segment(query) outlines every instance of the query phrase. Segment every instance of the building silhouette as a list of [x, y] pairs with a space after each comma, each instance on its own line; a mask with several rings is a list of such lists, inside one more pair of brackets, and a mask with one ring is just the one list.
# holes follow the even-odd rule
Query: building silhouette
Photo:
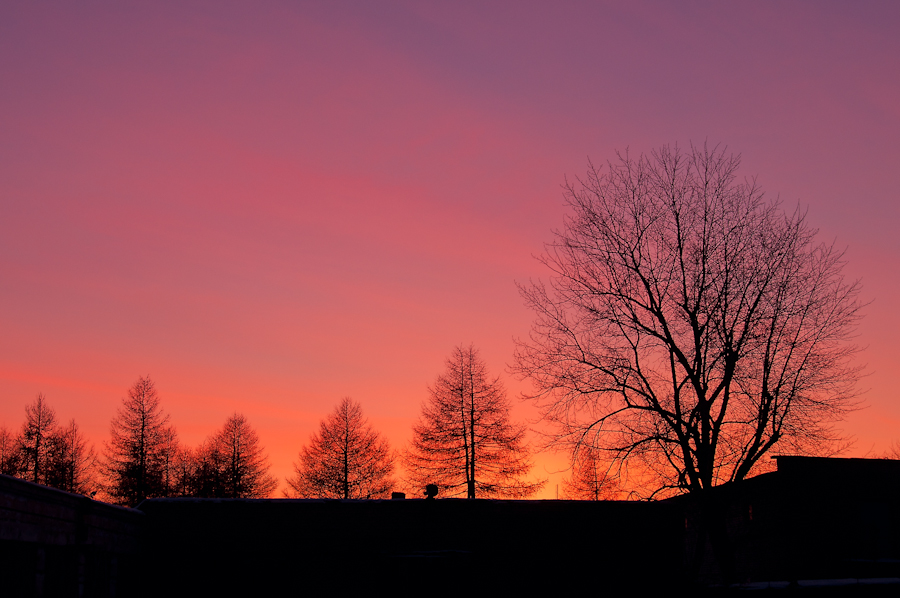
[[149, 499], [131, 510], [0, 475], [0, 593], [4, 596], [201, 596], [304, 595], [312, 591], [344, 594], [385, 590], [393, 594], [449, 595], [523, 592], [611, 591], [696, 589], [706, 593], [727, 593], [738, 587], [822, 595], [897, 595], [900, 584], [900, 461], [869, 459], [833, 459], [777, 456], [777, 471], [716, 488], [704, 497], [684, 496], [657, 502], [600, 501], [394, 500], [192, 499], [185, 498]]

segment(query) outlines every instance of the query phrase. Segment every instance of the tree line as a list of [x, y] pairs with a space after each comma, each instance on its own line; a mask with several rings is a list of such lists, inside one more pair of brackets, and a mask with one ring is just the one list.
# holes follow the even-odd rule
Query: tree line
[[[283, 494], [291, 498], [387, 499], [398, 488], [418, 493], [432, 483], [443, 496], [524, 498], [533, 495], [544, 483], [526, 480], [531, 467], [531, 450], [525, 442], [525, 426], [510, 422], [510, 403], [498, 377], [491, 378], [475, 347], [457, 347], [430, 391], [413, 431], [413, 441], [405, 450], [395, 451], [364, 417], [359, 403], [348, 397], [343, 398], [302, 448]], [[17, 436], [0, 427], [0, 472], [72, 492], [96, 496], [117, 504], [133, 506], [150, 497], [254, 498], [271, 496], [278, 483], [269, 473], [269, 463], [258, 435], [243, 414], [231, 414], [220, 429], [195, 448], [183, 445], [162, 406], [152, 379], [142, 376], [128, 391], [110, 424], [110, 437], [99, 454], [86, 442], [73, 419], [67, 426], [57, 426], [55, 414], [42, 393], [26, 409], [26, 420]], [[401, 463], [406, 475], [394, 477]]]
[[194, 449], [178, 442], [176, 430], [162, 410], [156, 389], [150, 377], [141, 377], [129, 390], [110, 425], [110, 438], [99, 455], [86, 441], [74, 420], [63, 426], [57, 425], [55, 413], [42, 393], [25, 409], [26, 418], [17, 436], [0, 426], [0, 473], [17, 477], [70, 492], [94, 496], [121, 505], [134, 506], [146, 498], [173, 497], [243, 498], [267, 496], [276, 488], [277, 481], [267, 473], [269, 467], [257, 434], [243, 415], [236, 413], [228, 417], [223, 427]]
[[64, 425], [57, 424], [56, 414], [49, 406], [44, 394], [38, 394], [34, 402], [25, 408], [26, 419], [18, 435], [14, 435], [5, 427], [0, 427], [0, 473], [18, 477], [37, 483], [52, 486], [69, 492], [92, 495], [99, 489], [96, 473], [98, 461], [93, 447], [88, 445], [74, 419]]
[[[833, 454], [844, 446], [834, 424], [857, 407], [855, 385], [862, 371], [852, 362], [857, 349], [851, 340], [862, 313], [860, 283], [843, 279], [844, 254], [833, 245], [819, 242], [802, 209], [784, 211], [778, 199], [767, 199], [755, 180], [738, 178], [740, 157], [706, 145], [685, 151], [667, 146], [639, 156], [623, 155], [563, 187], [569, 214], [538, 260], [552, 273], [549, 281], [520, 285], [520, 294], [536, 316], [530, 335], [518, 341], [510, 371], [534, 388], [526, 397], [542, 413], [544, 448], [566, 451], [572, 464], [571, 477], [562, 484], [564, 497], [598, 500], [627, 492], [644, 498], [705, 491], [722, 483], [738, 481], [769, 467], [767, 456], [779, 448], [797, 454]], [[492, 377], [474, 347], [459, 346], [446, 361], [445, 370], [429, 389], [408, 447], [396, 453], [366, 420], [358, 403], [344, 398], [301, 450], [285, 494], [298, 497], [381, 498], [397, 486], [419, 492], [425, 486], [435, 486], [442, 496], [521, 498], [533, 495], [543, 483], [528, 480], [532, 452], [525, 440], [525, 427], [510, 420], [511, 404], [498, 377]], [[79, 493], [102, 487], [113, 500], [129, 505], [146, 496], [266, 496], [275, 486], [257, 436], [244, 417], [234, 413], [222, 429], [193, 451], [180, 447], [149, 379], [141, 378], [130, 391], [111, 426], [111, 438], [99, 458], [85, 442], [74, 422], [59, 427], [42, 394], [26, 410], [26, 421], [17, 437], [0, 428], [0, 471]], [[405, 471], [400, 480], [393, 478], [398, 465]]]
[[[510, 412], [512, 406], [498, 377], [491, 377], [477, 350], [472, 346], [458, 346], [446, 361], [445, 371], [428, 390], [428, 397], [423, 403], [420, 417], [413, 427], [413, 437], [406, 449], [392, 453], [387, 442], [363, 417], [360, 405], [349, 398], [344, 398], [302, 450], [285, 494], [292, 497], [361, 499], [389, 497], [394, 487], [420, 494], [432, 484], [443, 497], [526, 498], [537, 492], [545, 482], [527, 480], [532, 466], [531, 449], [525, 441], [526, 426], [512, 422]], [[398, 481], [392, 477], [399, 464], [405, 473]]]

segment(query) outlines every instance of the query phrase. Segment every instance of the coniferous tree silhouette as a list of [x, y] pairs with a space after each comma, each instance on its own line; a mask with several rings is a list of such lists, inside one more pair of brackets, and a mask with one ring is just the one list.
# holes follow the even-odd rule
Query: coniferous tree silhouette
[[312, 436], [309, 443], [301, 449], [299, 460], [295, 465], [295, 475], [288, 479], [289, 495], [306, 498], [372, 499], [389, 497], [393, 484], [394, 458], [387, 441], [371, 427], [362, 414], [361, 405], [345, 396], [330, 415], [320, 423], [319, 431]]
[[431, 482], [439, 487], [441, 496], [456, 496], [496, 498], [521, 498], [529, 496], [541, 488], [544, 482], [530, 482], [526, 477], [531, 468], [530, 454], [525, 441], [525, 427], [510, 422], [510, 404], [498, 376], [492, 379], [474, 346], [454, 348], [446, 363], [446, 370], [429, 389], [429, 398], [423, 403], [421, 416], [413, 428], [413, 438], [403, 457], [408, 483], [417, 488], [423, 488]]
[[19, 436], [19, 443], [22, 457], [21, 462], [22, 468], [21, 477], [35, 483], [46, 484], [46, 474], [52, 446], [51, 440], [56, 433], [56, 414], [49, 406], [44, 395], [40, 392], [33, 403], [25, 407], [26, 418]]
[[50, 439], [49, 457], [46, 467], [45, 480], [47, 485], [69, 492], [93, 496], [99, 489], [97, 477], [97, 459], [93, 446], [89, 446], [73, 418], [68, 425], [58, 427]]
[[267, 457], [256, 433], [243, 415], [235, 413], [226, 420], [222, 428], [211, 440], [211, 445], [218, 454], [220, 495], [229, 498], [259, 498], [269, 496], [277, 485], [277, 480], [268, 474], [269, 466]]
[[70, 492], [94, 496], [99, 488], [97, 476], [97, 459], [93, 447], [85, 440], [74, 419], [64, 426], [57, 425], [55, 412], [48, 404], [45, 396], [40, 392], [34, 402], [26, 406], [26, 419], [18, 436], [14, 437], [6, 428], [0, 428], [0, 473], [10, 475]]
[[19, 477], [22, 470], [22, 454], [21, 447], [15, 435], [9, 429], [4, 426], [0, 426], [0, 474]]
[[599, 451], [592, 447], [585, 444], [580, 449], [574, 460], [570, 477], [562, 481], [563, 490], [561, 498], [573, 500], [608, 500], [616, 497], [618, 486], [617, 481], [609, 468], [609, 464], [601, 461]]
[[170, 489], [166, 486], [165, 469], [168, 458], [166, 451], [172, 450], [172, 443], [168, 438], [175, 433], [170, 427], [168, 415], [162, 411], [156, 389], [149, 377], [141, 377], [129, 390], [110, 425], [110, 442], [105, 446], [103, 468], [106, 479], [106, 490], [113, 502], [133, 507], [146, 498], [167, 496]]

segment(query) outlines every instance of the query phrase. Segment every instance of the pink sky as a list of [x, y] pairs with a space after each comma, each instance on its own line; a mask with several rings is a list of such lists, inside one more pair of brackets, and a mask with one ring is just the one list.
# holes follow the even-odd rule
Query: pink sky
[[[863, 281], [863, 299], [871, 302], [857, 339], [870, 375], [861, 383], [867, 408], [849, 416], [842, 429], [857, 439], [852, 455], [879, 454], [900, 438], [900, 404], [894, 391], [900, 320], [896, 307], [900, 266], [900, 206], [900, 6], [895, 3], [757, 2], [739, 9], [715, 3], [492, 3], [360, 2], [156, 3], [88, 2], [60, 5], [21, 2], [0, 5], [0, 425], [19, 428], [26, 404], [43, 391], [61, 419], [75, 418], [99, 449], [119, 401], [140, 375], [151, 375], [184, 443], [197, 445], [237, 409], [257, 428], [280, 480], [289, 474], [299, 448], [343, 395], [356, 398], [373, 423], [401, 448], [431, 384], [454, 345], [472, 342], [514, 395], [527, 387], [506, 375], [515, 337], [527, 335], [531, 321], [513, 283], [548, 275], [533, 258], [564, 219], [560, 184], [627, 147], [638, 153], [666, 143], [722, 143], [743, 156], [743, 170], [789, 206], [803, 204], [822, 238], [847, 248], [846, 275]], [[535, 473], [551, 480], [542, 496], [554, 496], [560, 458], [541, 455]], [[517, 418], [532, 416], [527, 406], [518, 405]]]

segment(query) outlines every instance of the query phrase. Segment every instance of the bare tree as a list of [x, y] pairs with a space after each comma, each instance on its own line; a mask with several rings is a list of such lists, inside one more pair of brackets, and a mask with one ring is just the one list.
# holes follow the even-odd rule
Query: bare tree
[[860, 370], [849, 363], [856, 348], [848, 343], [860, 315], [859, 284], [844, 282], [842, 254], [831, 245], [818, 243], [801, 210], [785, 213], [777, 201], [766, 200], [755, 180], [738, 180], [739, 157], [703, 147], [684, 152], [670, 146], [636, 158], [624, 154], [604, 172], [591, 166], [586, 179], [565, 185], [565, 198], [572, 212], [540, 260], [554, 273], [549, 285], [534, 282], [519, 289], [537, 316], [529, 339], [518, 343], [512, 371], [534, 383], [533, 399], [552, 428], [550, 445], [571, 450], [586, 442], [602, 449], [604, 458], [645, 480], [638, 484], [652, 493], [696, 491], [748, 476], [777, 444], [791, 451], [810, 452], [837, 439], [832, 423], [854, 406], [854, 385]]
[[46, 484], [46, 471], [51, 445], [50, 441], [56, 432], [56, 419], [55, 412], [49, 407], [43, 394], [39, 393], [33, 403], [26, 406], [26, 420], [19, 436], [22, 458], [22, 477], [36, 483]]
[[96, 458], [93, 447], [88, 445], [73, 418], [67, 426], [57, 426], [55, 413], [49, 406], [44, 395], [39, 393], [33, 403], [26, 406], [26, 419], [19, 437], [13, 443], [6, 428], [0, 431], [0, 473], [5, 473], [70, 492], [91, 495], [97, 491]]
[[287, 480], [290, 490], [287, 494], [307, 498], [371, 499], [388, 497], [393, 484], [394, 459], [387, 441], [375, 431], [363, 416], [361, 406], [350, 398], [345, 396], [328, 417], [320, 423], [319, 431], [312, 436], [309, 443], [300, 450], [299, 462], [295, 464], [295, 475]]
[[97, 477], [97, 460], [93, 446], [89, 446], [77, 426], [73, 418], [66, 427], [58, 427], [49, 440], [50, 447], [46, 469], [46, 484], [69, 492], [87, 495], [94, 495], [99, 489]]
[[107, 492], [114, 501], [125, 505], [134, 506], [146, 498], [165, 496], [168, 492], [164, 478], [167, 446], [171, 443], [167, 436], [174, 433], [169, 426], [169, 417], [161, 411], [157, 393], [153, 383], [148, 377], [141, 377], [129, 390], [110, 426], [111, 438], [104, 451], [104, 472], [107, 479]]
[[456, 496], [520, 498], [530, 496], [545, 483], [525, 480], [531, 468], [530, 454], [525, 442], [525, 427], [510, 422], [510, 405], [499, 377], [490, 378], [484, 363], [473, 346], [454, 348], [446, 363], [446, 370], [429, 390], [430, 398], [423, 404], [421, 416], [413, 428], [414, 438], [404, 454], [404, 463], [410, 485], [423, 489], [428, 483], [437, 485], [442, 495]]
[[178, 474], [178, 459], [180, 448], [176, 429], [172, 424], [163, 429], [160, 440], [160, 462], [162, 474], [162, 484], [165, 496], [172, 496], [177, 495], [177, 486], [179, 485]]
[[892, 460], [900, 460], [900, 441], [893, 441], [890, 446], [886, 451], [876, 458]]
[[216, 498], [225, 496], [224, 472], [226, 467], [226, 456], [213, 435], [204, 441], [191, 455], [193, 460], [190, 466], [192, 478], [184, 484], [189, 490], [189, 495], [204, 498]]
[[188, 447], [179, 446], [172, 460], [172, 478], [173, 482], [170, 488], [170, 496], [181, 497], [200, 496], [199, 485], [199, 461], [198, 456], [199, 450], [193, 450]]
[[12, 476], [20, 476], [22, 468], [22, 455], [21, 446], [14, 434], [9, 429], [4, 426], [0, 426], [0, 474]]
[[206, 498], [256, 498], [269, 496], [277, 485], [277, 480], [268, 475], [269, 465], [257, 434], [243, 415], [235, 413], [227, 419], [222, 429], [207, 438], [200, 446], [193, 450], [171, 444], [172, 452], [166, 459], [170, 492], [171, 496], [186, 496]]
[[257, 498], [269, 496], [277, 485], [277, 480], [268, 474], [269, 466], [267, 457], [256, 433], [243, 415], [236, 413], [227, 419], [222, 429], [213, 437], [211, 445], [218, 454], [218, 461], [220, 468], [220, 491], [222, 496], [230, 498]]
[[610, 471], [609, 464], [602, 461], [598, 450], [587, 445], [582, 445], [573, 460], [571, 477], [562, 481], [563, 489], [562, 498], [573, 500], [589, 500], [594, 501], [614, 499], [618, 492], [618, 485], [614, 475]]

